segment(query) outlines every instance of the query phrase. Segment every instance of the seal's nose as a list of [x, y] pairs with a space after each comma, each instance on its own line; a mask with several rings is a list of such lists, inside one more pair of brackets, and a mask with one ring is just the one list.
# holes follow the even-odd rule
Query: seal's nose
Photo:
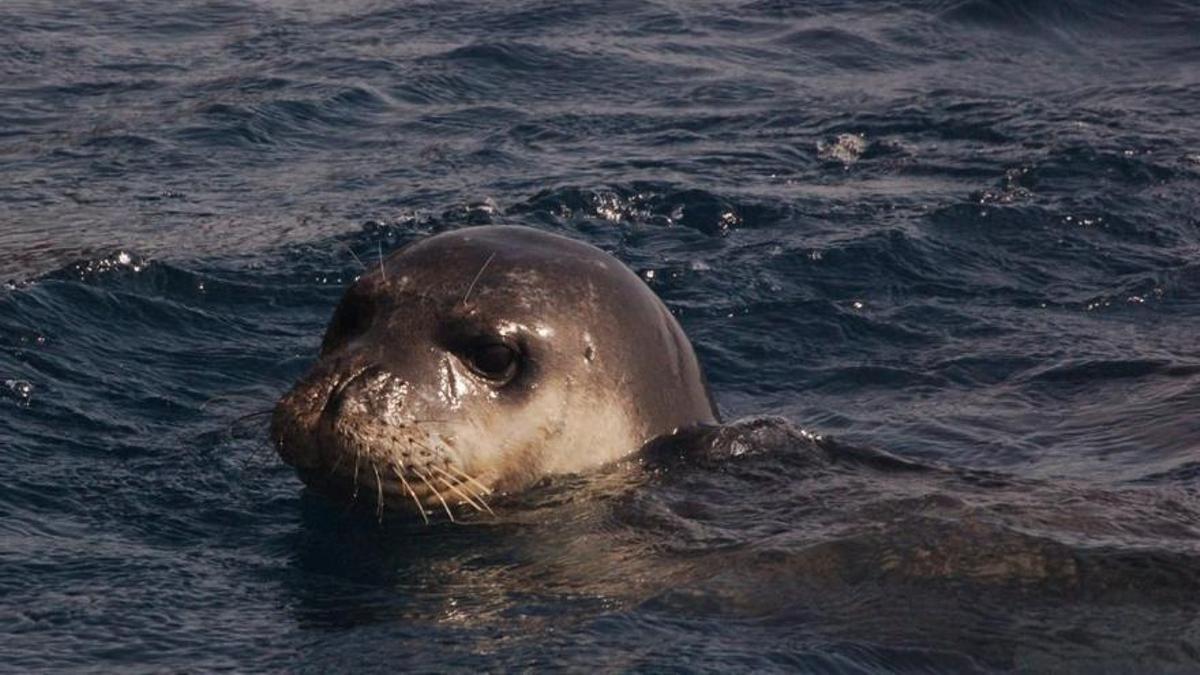
[[385, 422], [400, 412], [406, 387], [394, 374], [382, 366], [373, 365], [364, 368], [340, 384], [330, 393], [323, 412], [325, 419], [333, 421], [347, 419], [368, 418]]

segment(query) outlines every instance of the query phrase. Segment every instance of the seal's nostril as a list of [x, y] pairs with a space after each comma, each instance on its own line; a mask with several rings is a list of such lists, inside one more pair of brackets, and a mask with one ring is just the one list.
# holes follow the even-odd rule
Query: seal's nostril
[[384, 367], [377, 365], [371, 365], [363, 368], [348, 380], [347, 384], [361, 381], [366, 382], [382, 375], [387, 375], [388, 371]]
[[324, 408], [323, 415], [335, 418], [342, 414], [345, 404], [352, 399], [354, 394], [362, 389], [366, 383], [370, 382], [379, 376], [386, 375], [387, 371], [381, 366], [374, 365], [361, 368], [335, 386], [329, 395]]
[[357, 414], [379, 418], [393, 416], [400, 411], [400, 401], [395, 394], [403, 389], [403, 385], [389, 370], [378, 365], [371, 365], [357, 370], [331, 390], [323, 412], [326, 419], [338, 419], [347, 414]]

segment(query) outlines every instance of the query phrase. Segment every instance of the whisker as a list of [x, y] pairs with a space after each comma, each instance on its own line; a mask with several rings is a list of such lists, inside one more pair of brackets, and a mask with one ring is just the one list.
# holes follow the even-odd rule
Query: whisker
[[382, 245], [381, 241], [377, 241], [377, 248], [379, 260], [379, 264], [381, 276], [386, 287], [388, 282], [386, 272], [384, 265], [384, 259], [382, 251]]
[[[268, 409], [240, 416], [228, 422], [225, 431], [231, 439], [236, 438], [239, 431], [238, 427], [248, 420], [264, 416], [270, 415], [275, 411], [272, 409]], [[204, 411], [204, 407], [209, 403], [218, 399], [210, 399], [201, 406], [201, 411]]]
[[[465, 484], [453, 475], [445, 474], [455, 482], [452, 484], [441, 481], [461, 496], [478, 511], [481, 510], [477, 504], [459, 488], [466, 488]], [[442, 504], [452, 522], [457, 522], [440, 492], [433, 486], [425, 475], [418, 471], [416, 473], [429, 488]], [[486, 510], [494, 516], [494, 512], [487, 504], [481, 495], [475, 495], [474, 499]], [[468, 475], [463, 474], [486, 494], [490, 494], [490, 490]], [[411, 443], [432, 453], [432, 448], [414, 439], [410, 439]], [[436, 466], [432, 466], [433, 469], [446, 473]]]
[[[435, 465], [431, 467], [433, 470], [438, 471], [455, 482], [454, 485], [447, 483], [453, 490], [463, 496], [475, 507], [475, 502], [458, 489], [466, 485], [462, 480], [457, 478], [440, 467]], [[480, 495], [474, 496], [486, 511], [495, 516], [494, 512], [486, 502]], [[446, 482], [446, 478], [442, 478], [442, 482]], [[477, 505], [476, 510], [480, 510]]]
[[483, 493], [488, 495], [492, 494], [493, 490], [482, 484], [478, 480], [451, 464], [449, 468], [480, 489]]
[[263, 410], [240, 416], [231, 421], [231, 425], [239, 424], [249, 419], [272, 414], [275, 411], [272, 409]]
[[337, 458], [331, 468], [329, 472], [330, 474], [334, 474], [340, 466], [345, 459], [346, 453], [342, 452], [344, 453], [339, 453]]
[[409, 438], [409, 442], [427, 451], [432, 454], [434, 454], [433, 449], [417, 440], [413, 438]]
[[[436, 466], [431, 466], [431, 468], [441, 471], [452, 480], [454, 481], [453, 489], [460, 494], [463, 494], [456, 488], [465, 488], [469, 487], [464, 481], [448, 473]], [[473, 478], [466, 474], [462, 474], [467, 478], [474, 482], [475, 486], [485, 494], [490, 494], [491, 490], [481, 484]], [[490, 514], [495, 515], [484, 499], [482, 494], [473, 495], [483, 506]], [[410, 439], [412, 443], [432, 453], [432, 448], [414, 439]], [[454, 469], [460, 473], [463, 473], [459, 469]]]
[[400, 480], [403, 486], [411, 497], [418, 510], [418, 511], [427, 526], [429, 523], [428, 517], [424, 508], [417, 497], [415, 492], [406, 480], [401, 469], [393, 463], [392, 467], [393, 471]]
[[456, 522], [452, 513], [444, 499], [429, 481], [425, 475], [417, 471], [417, 474], [438, 499], [441, 503], [451, 522]]
[[495, 257], [496, 253], [493, 251], [483, 264], [468, 287], [460, 303], [461, 304], [465, 305], [473, 289], [485, 270]]
[[368, 269], [367, 265], [363, 262], [351, 247], [348, 244], [346, 247], [347, 252], [351, 255], [364, 271]]
[[355, 452], [355, 463], [353, 479], [354, 488], [352, 494], [352, 502], [356, 502], [357, 500], [359, 488], [359, 482], [358, 478], [361, 455], [356, 447]]
[[444, 478], [440, 477], [435, 478], [452, 491], [459, 495], [463, 500], [477, 511], [482, 512], [483, 510], [473, 499], [453, 484], [449, 482]]
[[383, 508], [384, 508], [383, 499], [382, 482], [378, 468], [373, 462], [372, 467], [376, 478], [377, 486], [377, 498], [376, 513], [378, 522], [382, 524]]
[[206, 412], [210, 405], [217, 403], [228, 402], [262, 402], [259, 397], [250, 395], [230, 394], [228, 395], [218, 395], [210, 397], [200, 404], [199, 409], [202, 412]]

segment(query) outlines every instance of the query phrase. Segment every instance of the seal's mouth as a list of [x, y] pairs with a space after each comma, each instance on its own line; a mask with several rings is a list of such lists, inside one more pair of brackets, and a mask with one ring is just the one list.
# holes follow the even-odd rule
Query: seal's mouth
[[306, 378], [279, 401], [273, 414], [271, 435], [281, 458], [295, 469], [304, 483], [312, 490], [344, 504], [374, 507], [380, 518], [384, 510], [417, 512], [425, 521], [442, 512], [453, 522], [456, 510], [492, 511], [487, 502], [492, 492], [490, 479], [463, 466], [452, 426], [443, 420], [424, 420], [413, 416], [403, 403], [407, 385], [377, 368], [358, 368], [348, 379], [320, 376]]
[[476, 512], [494, 514], [488, 502], [494, 491], [476, 477], [449, 463], [442, 465], [428, 464], [422, 467], [400, 467], [394, 464], [382, 466], [371, 458], [361, 457], [355, 462], [343, 462], [329, 468], [297, 467], [298, 475], [307, 486], [340, 502], [373, 506], [381, 518], [383, 511], [416, 511], [427, 524], [441, 512], [452, 522], [456, 522], [455, 510], [469, 509]]

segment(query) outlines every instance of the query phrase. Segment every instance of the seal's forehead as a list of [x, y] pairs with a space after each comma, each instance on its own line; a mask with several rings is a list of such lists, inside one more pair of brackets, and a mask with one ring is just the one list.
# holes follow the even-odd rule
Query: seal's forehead
[[493, 256], [500, 262], [518, 264], [522, 262], [540, 264], [554, 263], [589, 264], [603, 268], [612, 263], [620, 264], [608, 254], [589, 244], [558, 235], [526, 227], [506, 226], [487, 226], [466, 228], [440, 234], [415, 243], [401, 252], [433, 258], [473, 258], [483, 256]]
[[520, 295], [524, 304], [569, 298], [576, 291], [607, 286], [606, 278], [613, 277], [623, 284], [622, 277], [633, 275], [623, 264], [595, 247], [560, 236], [520, 227], [479, 227], [444, 233], [409, 245], [389, 258], [382, 273], [390, 278], [390, 283], [410, 291], [420, 289], [427, 295], [460, 294], [465, 297], [504, 291]]

